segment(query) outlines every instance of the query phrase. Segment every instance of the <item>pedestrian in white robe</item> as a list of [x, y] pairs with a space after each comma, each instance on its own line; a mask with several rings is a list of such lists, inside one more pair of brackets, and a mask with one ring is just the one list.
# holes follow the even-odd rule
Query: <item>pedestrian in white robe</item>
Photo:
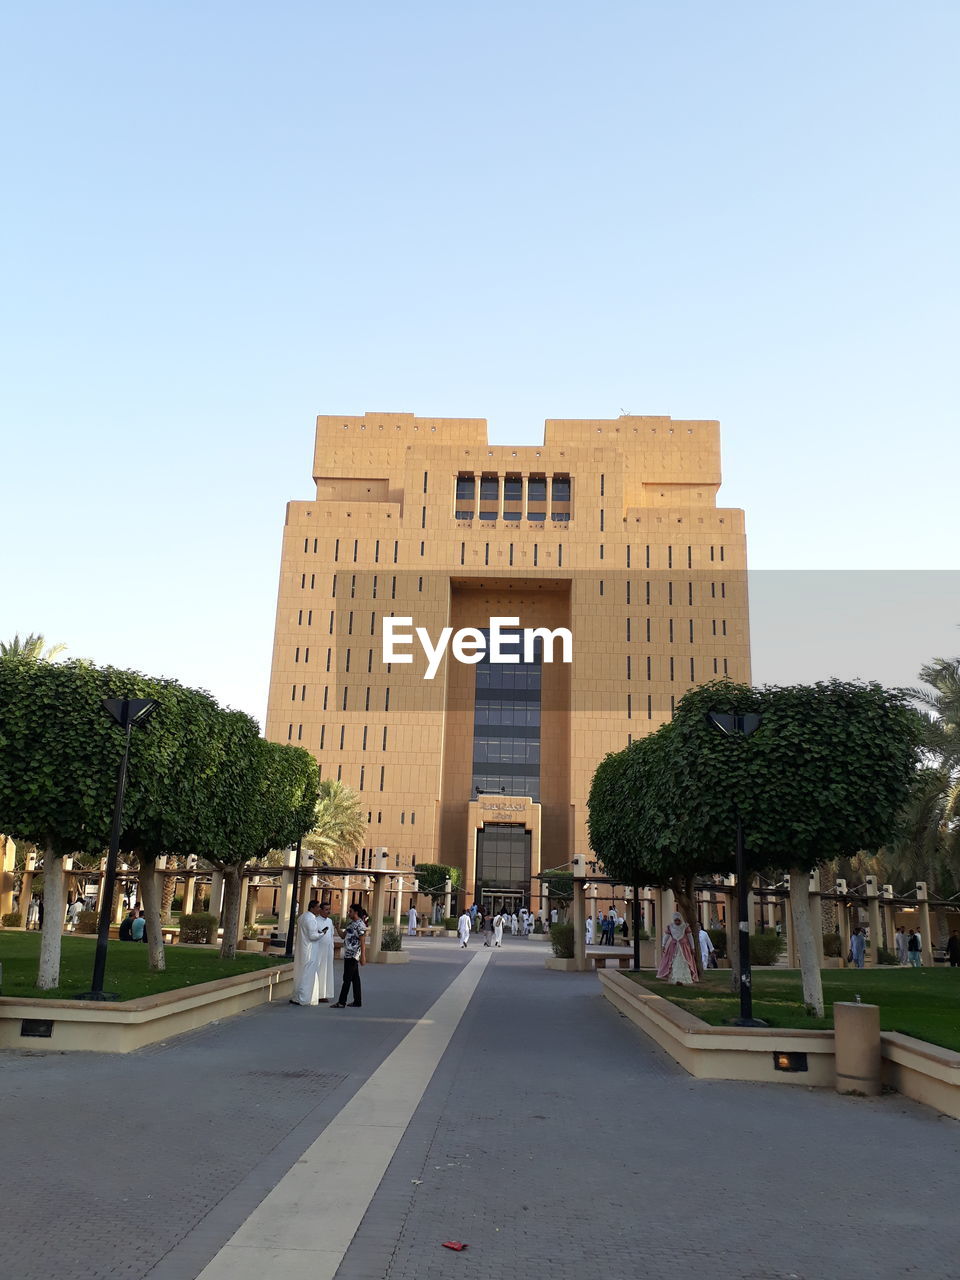
[[462, 948], [466, 948], [472, 931], [472, 917], [468, 911], [464, 911], [458, 919], [458, 935], [460, 942]]
[[518, 919], [516, 913], [511, 913], [510, 920], [511, 935], [516, 937], [518, 929]]
[[412, 904], [408, 913], [408, 928], [407, 930], [408, 936], [415, 936], [418, 920], [417, 913], [415, 908]]
[[318, 946], [317, 977], [318, 1003], [328, 1003], [334, 996], [334, 946], [337, 930], [330, 916], [330, 903], [321, 904], [318, 920], [320, 935]]
[[593, 917], [591, 915], [586, 917], [585, 926], [585, 944], [589, 946], [593, 944]]
[[711, 954], [715, 949], [708, 932], [701, 927], [699, 931], [699, 941], [702, 963], [702, 969], [706, 970], [710, 967], [709, 960]]
[[494, 947], [500, 947], [502, 944], [504, 917], [502, 913], [497, 913], [493, 919], [493, 943]]
[[298, 918], [294, 962], [294, 990], [290, 1003], [305, 1006], [316, 1005], [319, 1000], [319, 972], [321, 928], [319, 900], [314, 899], [309, 902], [308, 909]]

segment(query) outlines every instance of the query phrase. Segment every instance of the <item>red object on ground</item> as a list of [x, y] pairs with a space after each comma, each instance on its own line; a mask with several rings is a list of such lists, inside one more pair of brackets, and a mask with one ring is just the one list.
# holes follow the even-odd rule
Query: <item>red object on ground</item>
[[443, 1242], [443, 1247], [456, 1251], [461, 1251], [463, 1250], [468, 1246], [462, 1242], [449, 1241], [447, 1242]]

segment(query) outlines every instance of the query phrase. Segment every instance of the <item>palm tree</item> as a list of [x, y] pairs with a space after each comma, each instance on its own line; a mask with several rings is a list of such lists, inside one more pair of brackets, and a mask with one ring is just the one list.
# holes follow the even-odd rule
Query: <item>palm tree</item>
[[34, 634], [27, 635], [21, 640], [18, 632], [10, 642], [0, 642], [0, 658], [16, 658], [28, 661], [51, 661], [66, 649], [66, 644], [58, 643], [47, 646], [44, 635]]
[[889, 865], [891, 877], [906, 885], [922, 878], [941, 893], [954, 892], [960, 887], [958, 860], [960, 853], [960, 659], [937, 658], [918, 673], [928, 688], [917, 687], [904, 691], [924, 708], [925, 742], [929, 763], [919, 774], [913, 796], [903, 815], [900, 833], [887, 849], [881, 851], [880, 858]]
[[367, 825], [361, 809], [362, 802], [358, 794], [342, 783], [331, 779], [320, 781], [320, 797], [318, 801], [314, 828], [303, 838], [302, 847], [313, 853], [319, 862], [334, 866], [347, 866], [361, 845]]

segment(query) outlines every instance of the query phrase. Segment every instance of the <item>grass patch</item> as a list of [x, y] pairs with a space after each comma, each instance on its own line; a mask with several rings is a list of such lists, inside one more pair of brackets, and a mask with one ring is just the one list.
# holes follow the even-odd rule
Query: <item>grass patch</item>
[[[753, 971], [753, 1014], [775, 1027], [816, 1029], [833, 1027], [832, 1003], [854, 1000], [858, 992], [863, 1002], [879, 1005], [881, 1029], [910, 1035], [942, 1047], [960, 1051], [960, 970], [940, 967], [920, 969], [822, 970], [826, 1018], [809, 1017], [802, 1003], [802, 989], [798, 970]], [[704, 975], [698, 987], [681, 987], [641, 974], [628, 975], [644, 986], [713, 1025], [722, 1025], [739, 1014], [739, 997], [729, 992], [730, 971], [711, 971]]]
[[[161, 974], [148, 969], [147, 948], [144, 944], [111, 940], [108, 946], [105, 991], [116, 994], [125, 1001], [273, 966], [283, 962], [282, 958], [241, 951], [233, 961], [221, 961], [218, 952], [167, 946], [165, 952], [167, 969]], [[2, 931], [0, 935], [0, 961], [3, 967], [2, 996], [7, 997], [71, 999], [90, 989], [96, 939], [80, 936], [63, 936], [59, 988], [42, 992], [35, 987], [40, 947], [40, 934]]]

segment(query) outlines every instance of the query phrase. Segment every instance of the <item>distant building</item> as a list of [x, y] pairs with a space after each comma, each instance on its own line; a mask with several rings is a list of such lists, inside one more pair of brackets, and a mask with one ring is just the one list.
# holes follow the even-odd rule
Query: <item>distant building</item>
[[[542, 446], [490, 446], [485, 421], [369, 413], [361, 417], [318, 417], [314, 469], [317, 499], [287, 504], [266, 736], [304, 746], [317, 756], [324, 777], [337, 777], [361, 793], [369, 822], [369, 851], [386, 846], [395, 865], [440, 861], [462, 867], [466, 899], [539, 901], [538, 872], [588, 850], [586, 800], [594, 767], [603, 756], [669, 721], [675, 703], [689, 687], [718, 677], [750, 680], [744, 512], [715, 507], [720, 480], [719, 424], [627, 415], [614, 420], [547, 421]], [[572, 662], [548, 661], [545, 640], [532, 645], [526, 662], [458, 661], [448, 649], [432, 680], [423, 679], [429, 663], [418, 640], [398, 650], [413, 662], [383, 661], [383, 619], [410, 618], [435, 644], [444, 628], [489, 630], [494, 617], [518, 618], [520, 628], [568, 629], [572, 638]]]

